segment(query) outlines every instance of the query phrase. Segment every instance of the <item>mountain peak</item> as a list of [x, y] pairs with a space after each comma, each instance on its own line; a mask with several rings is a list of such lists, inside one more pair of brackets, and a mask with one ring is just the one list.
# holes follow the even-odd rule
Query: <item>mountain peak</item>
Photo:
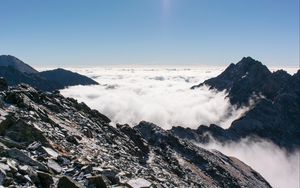
[[249, 56], [247, 57], [243, 57], [236, 65], [237, 67], [241, 67], [244, 71], [248, 71], [246, 70], [249, 69], [254, 66], [256, 66], [260, 68], [261, 69], [266, 69], [266, 68], [260, 61], [256, 60]]
[[260, 62], [256, 60], [249, 56], [245, 57], [244, 57], [238, 62], [246, 62], [251, 63]]
[[[270, 79], [272, 74], [267, 67], [260, 62], [250, 57], [243, 57], [238, 63], [234, 64], [230, 64], [221, 74], [214, 78], [209, 79], [198, 85], [192, 87], [192, 89], [199, 87], [203, 85], [207, 85], [211, 88], [214, 88], [218, 90], [225, 90], [229, 91], [230, 101], [235, 104], [238, 103], [238, 104], [247, 103], [253, 92], [259, 91], [262, 86], [264, 81]], [[272, 93], [273, 95], [273, 90]]]
[[38, 73], [38, 71], [33, 68], [19, 59], [14, 56], [10, 55], [0, 55], [0, 66], [10, 66], [21, 72], [26, 73], [30, 73], [28, 74], [34, 73]]

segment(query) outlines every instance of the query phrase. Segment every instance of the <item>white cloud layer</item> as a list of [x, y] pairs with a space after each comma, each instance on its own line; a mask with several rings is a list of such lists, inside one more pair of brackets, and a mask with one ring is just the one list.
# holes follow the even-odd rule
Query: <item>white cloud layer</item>
[[247, 109], [235, 109], [235, 107], [231, 106], [226, 96], [225, 92], [218, 92], [210, 90], [205, 87], [194, 90], [188, 89], [192, 86], [199, 83], [204, 80], [220, 73], [224, 69], [219, 67], [175, 68], [156, 67], [152, 68], [115, 68], [81, 69], [81, 73], [86, 74], [96, 79], [101, 85], [97, 86], [76, 86], [60, 91], [65, 96], [72, 97], [84, 102], [111, 118], [114, 123], [126, 123], [134, 125], [143, 120], [149, 121], [168, 129], [175, 125], [196, 128], [201, 124], [207, 125], [213, 123], [217, 124], [225, 128], [229, 127], [230, 123], [242, 114]]
[[272, 143], [263, 140], [254, 142], [249, 139], [244, 139], [237, 143], [224, 144], [214, 141], [206, 145], [198, 145], [207, 149], [215, 149], [221, 152], [226, 155], [235, 157], [244, 162], [250, 166], [255, 170], [261, 174], [274, 188], [296, 188], [300, 187], [300, 178], [299, 174], [300, 164], [300, 155], [299, 151], [289, 154], [285, 151]]

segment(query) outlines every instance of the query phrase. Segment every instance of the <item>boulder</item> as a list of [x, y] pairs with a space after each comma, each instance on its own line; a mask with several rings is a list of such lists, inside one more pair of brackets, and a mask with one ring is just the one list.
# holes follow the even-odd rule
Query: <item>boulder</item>
[[69, 177], [68, 176], [65, 176], [61, 177], [58, 181], [57, 188], [84, 188], [83, 186]]
[[34, 166], [38, 169], [42, 171], [48, 171], [48, 168], [46, 166], [39, 162], [26, 155], [25, 153], [18, 149], [14, 148], [7, 150], [7, 152], [9, 157], [10, 157], [21, 162], [22, 163], [29, 165]]
[[62, 169], [60, 165], [53, 160], [51, 159], [49, 159], [47, 163], [47, 165], [54, 173], [59, 174], [62, 172]]
[[37, 174], [40, 181], [40, 185], [41, 184], [43, 188], [50, 188], [53, 183], [54, 183], [53, 179], [51, 175], [47, 173], [39, 171], [37, 171]]
[[130, 187], [131, 188], [148, 188], [152, 185], [151, 184], [149, 181], [142, 178], [138, 178], [136, 179], [132, 179], [127, 182], [126, 185]]
[[97, 176], [92, 176], [87, 178], [88, 185], [86, 186], [89, 188], [107, 188], [107, 186], [104, 179], [101, 175]]
[[27, 145], [31, 144], [33, 142], [38, 141], [45, 145], [49, 145], [47, 140], [44, 136], [42, 132], [33, 126], [20, 119], [18, 120], [10, 116], [4, 121], [0, 123], [0, 135], [5, 136], [16, 142]]
[[0, 169], [0, 185], [3, 185], [4, 182], [6, 177], [6, 174], [4, 170]]
[[57, 152], [52, 149], [51, 148], [42, 146], [42, 149], [51, 157], [56, 159], [59, 155]]
[[79, 143], [75, 135], [70, 135], [66, 137], [66, 140], [71, 143], [77, 145], [79, 145]]

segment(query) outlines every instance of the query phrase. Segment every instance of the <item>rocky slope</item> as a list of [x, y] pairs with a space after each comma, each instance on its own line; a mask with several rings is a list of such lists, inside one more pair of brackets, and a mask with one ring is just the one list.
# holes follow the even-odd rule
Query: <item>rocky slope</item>
[[27, 85], [23, 85], [8, 88], [4, 80], [0, 78], [0, 186], [21, 187], [57, 187], [62, 188], [85, 187], [179, 187], [271, 187], [262, 176], [236, 158], [226, 156], [217, 151], [208, 151], [194, 145], [190, 142], [175, 137], [172, 132], [163, 130], [151, 123], [143, 122], [133, 128], [128, 125], [119, 125], [115, 128], [109, 125], [110, 121], [107, 117], [95, 110], [91, 110], [83, 103], [79, 103], [73, 99], [64, 97], [58, 93], [40, 92]]
[[300, 147], [300, 70], [292, 76], [282, 70], [272, 73], [263, 65], [259, 62], [249, 57], [242, 59], [237, 65], [232, 64], [222, 73], [218, 76], [210, 79], [192, 88], [200, 87], [207, 84], [212, 89], [223, 90], [227, 90], [231, 103], [240, 105], [247, 104], [250, 98], [254, 95], [259, 95], [264, 96], [256, 99], [251, 109], [240, 118], [234, 121], [229, 128], [225, 130], [216, 125], [210, 125], [209, 127], [202, 125], [196, 130], [180, 128], [175, 126], [172, 130], [173, 133], [182, 138], [186, 138], [201, 142], [208, 142], [209, 138], [208, 133], [220, 142], [231, 141], [236, 141], [242, 138], [249, 137], [257, 137], [269, 140], [280, 146], [289, 150], [293, 150]]
[[90, 78], [73, 72], [62, 69], [58, 69], [40, 72], [31, 67], [15, 57], [8, 55], [0, 55], [0, 77], [4, 77], [7, 81], [9, 85], [15, 86], [22, 83], [28, 84], [40, 90], [47, 91], [52, 91], [64, 88], [68, 86], [81, 85], [97, 85], [98, 83]]

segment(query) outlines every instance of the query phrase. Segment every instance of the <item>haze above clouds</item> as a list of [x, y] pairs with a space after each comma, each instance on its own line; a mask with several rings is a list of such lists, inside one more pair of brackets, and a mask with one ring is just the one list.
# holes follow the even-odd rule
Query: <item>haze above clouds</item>
[[[96, 109], [110, 118], [115, 123], [127, 123], [133, 126], [143, 120], [149, 121], [157, 124], [165, 129], [169, 129], [173, 126], [178, 126], [196, 128], [201, 124], [208, 125], [213, 123], [226, 128], [230, 127], [231, 122], [243, 114], [248, 108], [246, 107], [239, 109], [231, 105], [226, 97], [226, 93], [209, 90], [206, 86], [192, 91], [190, 87], [207, 79], [219, 75], [226, 67], [202, 67], [193, 66], [189, 67], [177, 66], [137, 66], [124, 66], [122, 67], [72, 68], [70, 70], [86, 75], [95, 79], [101, 85], [95, 86], [74, 86], [60, 91], [65, 97], [71, 97], [84, 102], [92, 108]], [[271, 143], [264, 141], [255, 142], [245, 139], [238, 143], [222, 145], [221, 143], [213, 142], [208, 145], [202, 146], [208, 149], [216, 149], [227, 155], [233, 156], [243, 161], [261, 174], [272, 186], [280, 188], [299, 186], [299, 152], [289, 155], [283, 150]], [[289, 68], [285, 69], [291, 74], [295, 73], [298, 69]], [[280, 68], [270, 68], [270, 70], [274, 71]]]

